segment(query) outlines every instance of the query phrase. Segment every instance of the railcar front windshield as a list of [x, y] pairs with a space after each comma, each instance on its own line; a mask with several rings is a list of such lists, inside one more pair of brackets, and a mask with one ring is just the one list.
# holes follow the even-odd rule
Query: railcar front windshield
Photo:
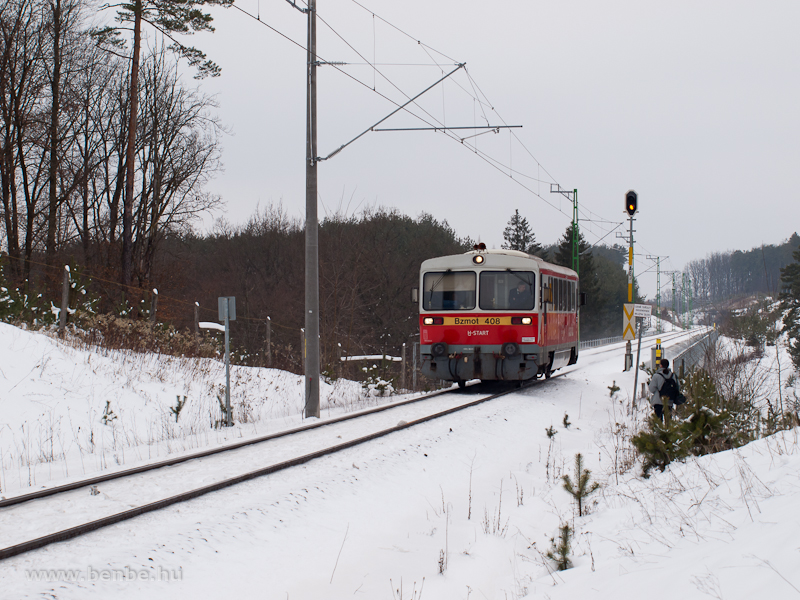
[[476, 272], [462, 272], [447, 271], [445, 272], [427, 272], [423, 278], [423, 309], [429, 311], [466, 310], [474, 310], [476, 303]]
[[480, 275], [480, 309], [485, 310], [530, 310], [534, 308], [535, 273], [527, 271], [512, 271], [483, 271]]

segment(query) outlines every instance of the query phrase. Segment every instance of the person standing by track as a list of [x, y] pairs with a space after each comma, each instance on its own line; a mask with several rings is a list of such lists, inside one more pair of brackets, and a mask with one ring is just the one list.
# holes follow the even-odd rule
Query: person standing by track
[[661, 359], [659, 368], [651, 379], [648, 388], [651, 393], [650, 403], [654, 410], [656, 416], [663, 422], [664, 420], [664, 410], [665, 404], [667, 409], [667, 421], [669, 421], [669, 412], [673, 406], [672, 398], [676, 396], [680, 390], [680, 383], [676, 374], [669, 369], [670, 364], [668, 359]]

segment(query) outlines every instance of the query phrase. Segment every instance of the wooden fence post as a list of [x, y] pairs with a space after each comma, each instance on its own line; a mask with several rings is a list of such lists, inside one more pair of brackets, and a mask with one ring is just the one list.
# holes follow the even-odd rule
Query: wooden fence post
[[266, 324], [267, 330], [266, 342], [267, 350], [267, 367], [270, 368], [272, 367], [271, 339], [271, 319], [268, 315]]
[[70, 269], [69, 265], [64, 265], [64, 270], [62, 292], [62, 297], [61, 308], [59, 316], [59, 328], [58, 333], [59, 337], [63, 338], [65, 332], [69, 303], [70, 275]]
[[157, 303], [158, 299], [158, 290], [154, 288], [152, 291], [153, 295], [151, 306], [151, 310], [150, 319], [151, 324], [155, 324], [156, 322]]

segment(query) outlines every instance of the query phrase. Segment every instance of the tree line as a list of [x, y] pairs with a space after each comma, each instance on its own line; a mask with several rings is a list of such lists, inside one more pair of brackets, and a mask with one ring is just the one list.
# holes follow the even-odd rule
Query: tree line
[[[344, 369], [340, 357], [369, 354], [397, 355], [405, 342], [410, 360], [412, 344], [419, 339], [418, 307], [411, 301], [411, 289], [418, 286], [420, 262], [432, 257], [463, 252], [472, 247], [472, 240], [460, 238], [446, 221], [440, 222], [425, 213], [414, 219], [394, 209], [368, 208], [356, 216], [333, 215], [320, 221], [319, 242], [321, 367], [328, 374], [342, 375]], [[171, 237], [159, 257], [160, 291], [171, 297], [200, 302], [203, 320], [217, 320], [217, 297], [236, 296], [237, 320], [232, 323], [233, 340], [246, 354], [246, 363], [262, 366], [267, 365], [266, 342], [269, 316], [272, 365], [297, 371], [302, 368], [301, 329], [304, 325], [304, 222], [289, 217], [280, 204], [258, 209], [245, 224], [235, 225], [220, 219], [209, 234]], [[168, 304], [169, 320], [182, 327], [191, 327], [193, 314], [188, 302]]]
[[794, 233], [789, 239], [779, 244], [771, 244], [745, 251], [734, 251], [711, 253], [706, 258], [691, 261], [685, 266], [684, 273], [691, 281], [691, 294], [696, 305], [717, 304], [733, 299], [762, 294], [777, 298], [781, 291], [781, 271], [792, 262], [792, 254], [800, 245], [800, 235]]
[[[46, 271], [37, 267], [37, 262], [50, 266], [72, 257], [109, 278], [142, 287], [150, 286], [158, 247], [168, 235], [187, 231], [198, 214], [220, 205], [221, 199], [204, 191], [205, 183], [220, 167], [220, 135], [224, 132], [214, 112], [215, 102], [196, 88], [187, 86], [179, 76], [175, 50], [198, 61], [203, 55], [178, 43], [168, 48], [158, 40], [140, 54], [131, 54], [125, 39], [126, 25], [142, 19], [158, 26], [164, 35], [208, 28], [209, 17], [195, 8], [200, 2], [171, 3], [142, 0], [118, 8], [119, 28], [91, 28], [88, 16], [96, 7], [84, 0], [8, 0], [0, 11], [0, 149], [1, 245], [7, 254], [9, 276], [28, 285], [47, 285]], [[132, 41], [138, 53], [142, 29], [139, 24]]]

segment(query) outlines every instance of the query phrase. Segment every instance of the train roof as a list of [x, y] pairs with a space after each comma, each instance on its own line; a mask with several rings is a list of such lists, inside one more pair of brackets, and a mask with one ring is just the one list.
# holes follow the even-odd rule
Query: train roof
[[[489, 270], [498, 269], [529, 269], [536, 265], [537, 270], [545, 269], [571, 277], [577, 277], [577, 273], [571, 269], [548, 262], [541, 258], [517, 250], [499, 249], [488, 249], [484, 250], [472, 250], [461, 254], [438, 257], [424, 261], [421, 266], [422, 271], [454, 269], [472, 269], [479, 268]], [[474, 255], [484, 255], [484, 262], [478, 265], [473, 262]]]

